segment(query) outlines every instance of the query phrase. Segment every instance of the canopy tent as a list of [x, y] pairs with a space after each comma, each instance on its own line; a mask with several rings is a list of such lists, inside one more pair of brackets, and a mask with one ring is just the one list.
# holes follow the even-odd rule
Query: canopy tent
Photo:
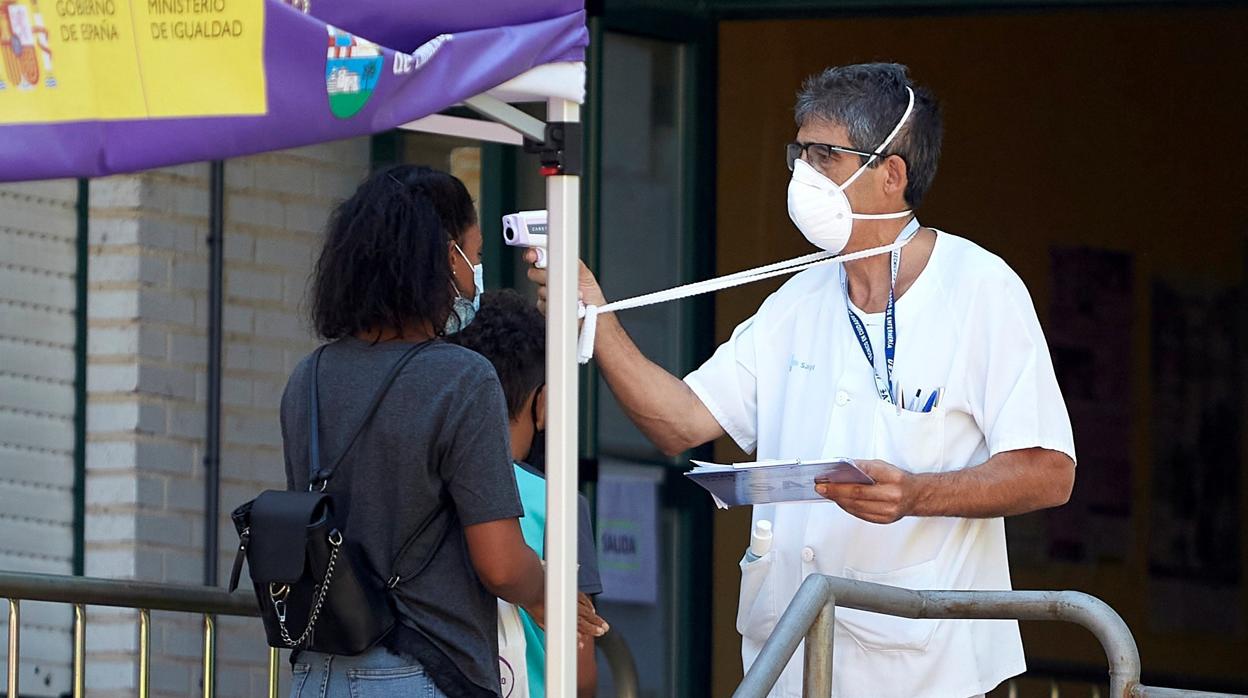
[[395, 0], [292, 0], [295, 5], [275, 0], [121, 0], [83, 0], [53, 3], [39, 0], [1, 0], [0, 13], [0, 181], [96, 176], [287, 148], [383, 131], [437, 112], [511, 81], [502, 98], [561, 98], [581, 102], [584, 81], [574, 71], [545, 70], [523, 77], [526, 71], [553, 63], [583, 61], [588, 35], [579, 0], [531, 2], [437, 0], [402, 2]]
[[[577, 452], [576, 291], [579, 227], [579, 132], [575, 127], [584, 95], [584, 54], [588, 39], [582, 0], [419, 0], [74, 0], [0, 0], [0, 182], [67, 177], [94, 177], [191, 162], [220, 159], [370, 134], [400, 127], [464, 134], [500, 142], [543, 141], [549, 219], [548, 392], [547, 688], [549, 695], [574, 695], [576, 688], [576, 456]], [[503, 123], [507, 128], [436, 114], [458, 103]], [[545, 100], [551, 128], [507, 103]]]

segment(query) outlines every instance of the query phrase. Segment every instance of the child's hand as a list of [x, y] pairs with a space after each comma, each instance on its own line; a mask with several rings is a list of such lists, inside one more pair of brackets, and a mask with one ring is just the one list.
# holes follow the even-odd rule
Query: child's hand
[[609, 624], [597, 614], [592, 602], [587, 594], [578, 592], [578, 635], [594, 638], [604, 636], [610, 629]]
[[[578, 610], [577, 626], [578, 648], [584, 648], [585, 638], [597, 638], [605, 634], [610, 628], [606, 621], [598, 616], [592, 602], [586, 594], [578, 592]], [[543, 604], [523, 607], [530, 617], [545, 631], [545, 610]]]

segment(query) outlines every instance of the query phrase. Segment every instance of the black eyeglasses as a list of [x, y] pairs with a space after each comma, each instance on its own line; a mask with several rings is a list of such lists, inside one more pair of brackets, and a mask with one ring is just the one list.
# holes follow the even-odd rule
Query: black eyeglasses
[[[803, 158], [818, 170], [822, 170], [831, 158], [833, 153], [842, 153], [859, 156], [865, 159], [869, 159], [876, 154], [843, 146], [839, 146], [820, 143], [804, 143], [794, 142], [786, 145], [786, 163], [789, 170], [793, 171], [796, 159]], [[880, 160], [888, 156], [882, 153], [877, 156]]]

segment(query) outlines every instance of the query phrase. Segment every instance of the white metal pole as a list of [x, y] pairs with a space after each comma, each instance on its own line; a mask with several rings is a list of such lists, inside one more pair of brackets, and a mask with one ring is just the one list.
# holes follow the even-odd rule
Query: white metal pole
[[[545, 554], [547, 566], [546, 625], [547, 636], [546, 695], [569, 697], [576, 695], [577, 490], [578, 454], [578, 366], [576, 349], [577, 333], [579, 237], [579, 175], [554, 175], [546, 178], [549, 231], [548, 245], [547, 374], [547, 524]], [[547, 122], [575, 122], [579, 120], [579, 103], [553, 97], [548, 100]]]

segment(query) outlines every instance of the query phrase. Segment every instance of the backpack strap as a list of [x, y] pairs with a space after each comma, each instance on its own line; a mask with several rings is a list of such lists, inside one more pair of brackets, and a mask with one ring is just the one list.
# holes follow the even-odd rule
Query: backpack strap
[[406, 350], [393, 365], [374, 394], [368, 407], [354, 430], [343, 451], [328, 468], [321, 467], [319, 428], [319, 395], [318, 384], [319, 362], [325, 346], [319, 347], [313, 358], [313, 373], [310, 382], [310, 406], [309, 491], [319, 490], [323, 491], [336, 470], [351, 450], [360, 435], [376, 413], [384, 397], [403, 368], [413, 357], [436, 341], [431, 340], [416, 345]]
[[411, 580], [423, 572], [443, 545], [453, 528], [452, 521], [448, 515], [442, 532], [420, 563], [409, 574], [402, 574], [396, 569], [403, 558], [425, 531], [429, 529], [443, 511], [451, 512], [452, 508], [447, 500], [447, 496], [443, 493], [439, 498], [438, 504], [435, 508], [415, 531], [406, 539], [394, 557], [391, 566], [392, 574], [386, 583], [387, 589], [393, 589], [401, 583]]
[[328, 345], [322, 345], [314, 352], [313, 359], [311, 380], [309, 381], [310, 389], [310, 417], [309, 468], [309, 491], [313, 491], [313, 480], [320, 469], [319, 407], [318, 377], [320, 360], [325, 350]]

